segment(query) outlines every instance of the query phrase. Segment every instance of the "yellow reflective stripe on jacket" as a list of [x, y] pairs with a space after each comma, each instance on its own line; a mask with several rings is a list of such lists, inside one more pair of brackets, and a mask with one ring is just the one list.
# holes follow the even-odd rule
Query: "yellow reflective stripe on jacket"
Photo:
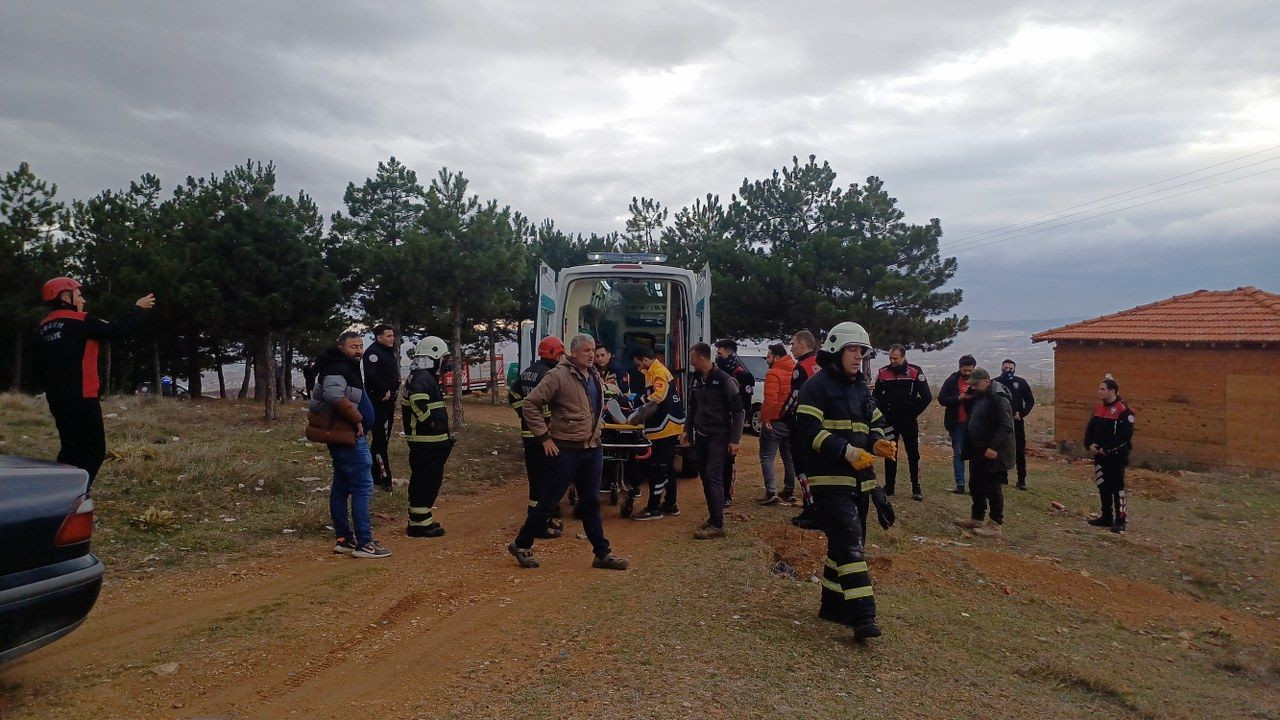
[[870, 432], [867, 424], [848, 420], [822, 420], [822, 427], [827, 429], [838, 430], [860, 431], [864, 433]]
[[859, 572], [868, 572], [869, 569], [866, 561], [861, 561], [842, 565], [838, 565], [829, 558], [825, 558], [825, 566], [834, 570], [836, 570], [837, 574], [842, 576], [848, 574]]
[[821, 430], [816, 434], [814, 439], [811, 444], [814, 451], [816, 452], [820, 452], [822, 443], [827, 439], [833, 437], [832, 433], [831, 433], [826, 430]]
[[808, 481], [811, 486], [844, 486], [857, 488], [864, 492], [872, 490], [878, 485], [878, 481], [874, 479], [866, 480], [859, 482], [855, 477], [842, 475], [822, 475], [820, 476], [809, 476]]
[[524, 430], [521, 434], [522, 438], [530, 438], [530, 439], [535, 437], [533, 431]]
[[515, 402], [510, 403], [510, 407], [515, 409], [519, 409], [523, 407], [524, 403], [523, 399]]
[[881, 419], [884, 415], [878, 407], [873, 409], [871, 420], [874, 423]]
[[856, 599], [873, 596], [873, 591], [871, 585], [848, 589], [844, 589], [838, 584], [832, 581], [824, 579], [822, 582], [823, 587], [837, 593], [841, 594], [845, 600]]
[[405, 438], [406, 442], [421, 442], [426, 443], [443, 442], [449, 440], [449, 436], [446, 432], [445, 434], [431, 435], [409, 435], [407, 434]]
[[443, 409], [446, 407], [446, 403], [442, 400], [429, 403], [425, 408], [429, 411], [437, 409]]
[[797, 413], [809, 415], [821, 421], [825, 418], [823, 411], [819, 408], [815, 406], [803, 404], [797, 407], [796, 411]]

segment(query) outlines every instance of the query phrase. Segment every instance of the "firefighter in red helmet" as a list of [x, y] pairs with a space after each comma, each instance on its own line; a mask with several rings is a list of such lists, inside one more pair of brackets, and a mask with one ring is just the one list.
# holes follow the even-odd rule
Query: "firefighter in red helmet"
[[136, 301], [135, 306], [121, 321], [113, 324], [85, 312], [86, 302], [80, 291], [81, 284], [73, 278], [63, 276], [46, 281], [42, 289], [42, 299], [50, 311], [37, 328], [37, 356], [40, 380], [60, 437], [59, 462], [82, 468], [88, 473], [90, 487], [105, 457], [105, 435], [99, 395], [101, 390], [98, 369], [98, 357], [101, 342], [130, 336], [138, 324], [141, 310], [149, 310], [155, 306], [155, 296], [151, 293]]
[[[563, 342], [556, 336], [547, 336], [540, 341], [537, 348], [538, 358], [511, 383], [508, 389], [508, 401], [520, 419], [528, 484], [528, 514], [532, 514], [541, 496], [547, 462], [547, 458], [541, 443], [535, 440], [522, 413], [525, 398], [558, 363], [565, 350]], [[563, 526], [557, 519], [550, 518], [541, 538], [558, 538], [563, 532]], [[550, 415], [549, 408], [543, 407], [544, 418]]]

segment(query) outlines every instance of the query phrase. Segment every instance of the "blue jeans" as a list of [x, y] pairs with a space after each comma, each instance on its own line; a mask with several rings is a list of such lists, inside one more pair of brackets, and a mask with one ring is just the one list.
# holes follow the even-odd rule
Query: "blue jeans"
[[781, 453], [784, 472], [784, 492], [793, 494], [796, 480], [796, 473], [793, 462], [789, 427], [781, 421], [776, 421], [771, 424], [771, 428], [762, 430], [759, 440], [759, 454], [766, 495], [772, 495], [777, 492], [775, 458]]
[[601, 447], [582, 449], [562, 448], [555, 457], [546, 458], [542, 491], [538, 503], [528, 514], [524, 524], [515, 540], [515, 545], [520, 548], [531, 549], [535, 538], [547, 525], [550, 518], [571, 484], [577, 488], [580, 514], [584, 532], [598, 558], [606, 557], [611, 554], [610, 542], [604, 536], [600, 500], [601, 477], [603, 468], [603, 452]]
[[[352, 521], [355, 527], [354, 533], [356, 544], [363, 545], [373, 540], [370, 506], [373, 489], [372, 458], [367, 439], [363, 436], [358, 438], [354, 446], [328, 445], [333, 464], [334, 474], [330, 497], [330, 512], [336, 538], [352, 538]], [[348, 519], [348, 501], [350, 505], [350, 523]]]
[[967, 427], [966, 423], [959, 423], [950, 431], [953, 459], [953, 470], [956, 487], [963, 488], [965, 484], [965, 454]]

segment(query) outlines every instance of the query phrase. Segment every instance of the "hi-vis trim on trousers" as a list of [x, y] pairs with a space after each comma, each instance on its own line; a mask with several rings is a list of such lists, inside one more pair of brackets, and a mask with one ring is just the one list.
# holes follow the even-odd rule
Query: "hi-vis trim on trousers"
[[879, 482], [875, 479], [864, 480], [860, 482], [855, 478], [851, 476], [839, 475], [823, 475], [815, 476], [811, 475], [807, 478], [810, 486], [839, 486], [856, 488], [863, 492], [869, 492], [875, 488]]
[[433, 508], [429, 506], [423, 507], [418, 507], [410, 506], [408, 510], [409, 514], [408, 526], [429, 526], [435, 523], [432, 513]]

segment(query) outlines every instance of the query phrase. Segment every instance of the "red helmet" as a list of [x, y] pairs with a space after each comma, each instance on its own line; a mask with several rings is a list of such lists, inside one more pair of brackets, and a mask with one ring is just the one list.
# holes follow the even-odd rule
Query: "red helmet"
[[48, 303], [57, 300], [61, 292], [66, 291], [72, 291], [81, 287], [81, 283], [70, 277], [63, 276], [48, 280], [43, 286], [42, 291], [42, 301]]
[[538, 354], [539, 358], [549, 360], [556, 360], [563, 354], [565, 349], [563, 343], [558, 337], [552, 336], [547, 336], [542, 339], [538, 346]]

